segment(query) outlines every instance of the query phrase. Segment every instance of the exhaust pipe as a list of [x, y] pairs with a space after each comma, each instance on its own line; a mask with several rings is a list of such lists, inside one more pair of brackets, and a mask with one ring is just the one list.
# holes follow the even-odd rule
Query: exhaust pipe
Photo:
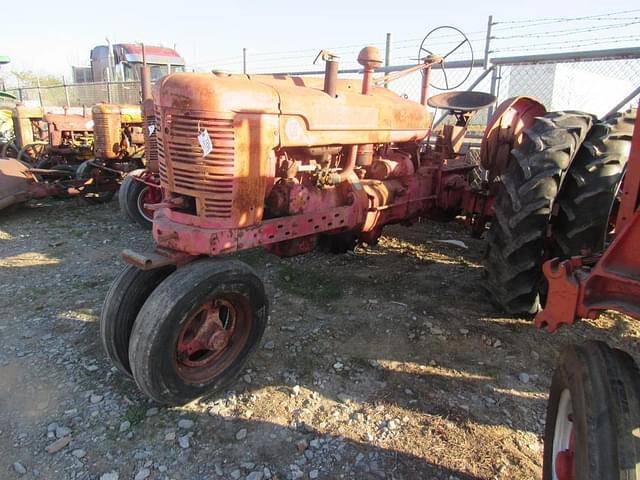
[[323, 91], [333, 98], [336, 96], [336, 91], [338, 75], [339, 57], [326, 50], [321, 50], [314, 61], [314, 65], [320, 57], [325, 63], [325, 70]]

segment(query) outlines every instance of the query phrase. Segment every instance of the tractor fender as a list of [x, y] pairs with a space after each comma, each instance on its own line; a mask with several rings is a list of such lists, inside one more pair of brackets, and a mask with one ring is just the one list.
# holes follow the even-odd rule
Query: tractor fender
[[18, 160], [9, 158], [0, 158], [0, 210], [15, 204], [27, 201], [30, 197], [29, 185], [33, 183], [33, 179], [28, 166]]
[[505, 171], [511, 157], [511, 150], [519, 145], [523, 138], [523, 130], [532, 126], [536, 118], [546, 114], [546, 107], [535, 98], [526, 96], [515, 96], [507, 99], [500, 104], [487, 125], [481, 142], [480, 157], [481, 166], [488, 171], [488, 179], [490, 183]]

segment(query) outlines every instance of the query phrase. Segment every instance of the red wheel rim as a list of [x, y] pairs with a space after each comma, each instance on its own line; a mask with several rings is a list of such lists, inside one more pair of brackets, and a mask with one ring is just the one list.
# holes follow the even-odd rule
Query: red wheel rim
[[559, 480], [576, 480], [575, 467], [575, 429], [572, 428], [569, 448], [557, 454], [555, 464], [556, 475]]
[[576, 438], [571, 397], [569, 390], [565, 389], [561, 394], [559, 399], [554, 432], [553, 445], [553, 480], [576, 480], [576, 472], [575, 449]]
[[253, 321], [251, 310], [245, 297], [237, 295], [228, 296], [211, 299], [194, 309], [182, 326], [177, 339], [174, 357], [179, 375], [187, 382], [202, 383], [210, 381], [226, 370], [236, 361], [243, 351], [249, 337]]
[[149, 187], [147, 184], [139, 193], [137, 199], [137, 205], [138, 209], [141, 214], [147, 221], [152, 222], [153, 220], [154, 211], [146, 207], [145, 205], [159, 203], [159, 189]]

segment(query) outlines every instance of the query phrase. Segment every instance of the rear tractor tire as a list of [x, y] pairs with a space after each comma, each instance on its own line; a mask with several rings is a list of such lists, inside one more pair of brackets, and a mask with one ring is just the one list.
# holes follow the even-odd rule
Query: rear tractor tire
[[114, 280], [108, 292], [103, 305], [100, 318], [100, 338], [107, 355], [117, 369], [127, 376], [132, 377], [131, 368], [129, 362], [129, 341], [135, 320], [144, 303], [156, 287], [176, 269], [171, 266], [150, 270], [142, 270], [132, 265], [127, 265]]
[[534, 314], [540, 309], [540, 288], [543, 280], [542, 265], [545, 259], [545, 245], [553, 207], [567, 170], [593, 123], [593, 116], [580, 112], [551, 112], [537, 119], [531, 128], [525, 129], [523, 143], [512, 151], [510, 161], [498, 184], [494, 209], [495, 215], [487, 236], [487, 248], [484, 260], [487, 290], [498, 307], [510, 314]]
[[638, 433], [640, 422], [640, 373], [632, 358], [623, 351], [609, 348], [604, 342], [590, 341], [580, 346], [572, 345], [565, 349], [560, 358], [553, 376], [547, 409], [544, 444], [543, 480], [588, 480], [615, 479], [640, 480], [640, 440]]
[[156, 192], [152, 191], [152, 187], [136, 179], [146, 171], [143, 169], [138, 169], [131, 172], [124, 177], [118, 193], [118, 199], [120, 208], [127, 219], [138, 224], [138, 225], [147, 230], [151, 230], [153, 219], [153, 212], [143, 207], [147, 203], [157, 203], [161, 195], [158, 187]]
[[267, 322], [268, 308], [263, 283], [249, 266], [236, 260], [200, 259], [180, 268], [166, 278], [146, 300], [135, 321], [129, 345], [129, 359], [135, 381], [144, 393], [160, 404], [183, 404], [205, 395], [220, 393], [239, 374], [244, 364], [261, 339]]
[[595, 124], [584, 141], [570, 168], [558, 198], [559, 210], [553, 226], [554, 241], [557, 248], [556, 255], [563, 257], [578, 255], [583, 251], [598, 252], [603, 249], [610, 225], [610, 215], [615, 209], [616, 196], [628, 158], [637, 110], [632, 109], [624, 113], [617, 113]]

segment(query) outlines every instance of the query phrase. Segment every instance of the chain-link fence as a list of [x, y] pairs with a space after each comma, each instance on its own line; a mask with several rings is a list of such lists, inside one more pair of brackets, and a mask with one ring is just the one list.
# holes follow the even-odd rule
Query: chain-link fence
[[[516, 95], [528, 95], [539, 99], [550, 110], [582, 110], [602, 116], [614, 109], [622, 109], [638, 101], [640, 78], [640, 48], [623, 49], [513, 57], [492, 59], [485, 67], [481, 62], [459, 61], [448, 63], [445, 69], [435, 65], [432, 70], [430, 96], [439, 93], [444, 89], [471, 90], [489, 92], [495, 95], [499, 102]], [[100, 102], [123, 103], [140, 103], [140, 86], [138, 82], [103, 82], [20, 88], [9, 91], [21, 101], [51, 107], [88, 107]], [[414, 72], [388, 84], [389, 88], [399, 94], [415, 101], [420, 101], [421, 72]], [[340, 70], [340, 78], [360, 78], [362, 72], [358, 69]], [[485, 124], [492, 109], [479, 113], [472, 121], [476, 124]], [[381, 68], [378, 73], [388, 73], [400, 71], [413, 65], [400, 65]], [[322, 71], [278, 72], [279, 74], [312, 75], [323, 75]]]
[[25, 87], [7, 90], [21, 102], [41, 105], [45, 107], [60, 107], [64, 106], [77, 107], [89, 107], [101, 102], [120, 104], [138, 104], [141, 100], [141, 88], [139, 82], [104, 82], [54, 85], [56, 86]]
[[[485, 69], [481, 62], [460, 61], [447, 64], [444, 69], [438, 66], [432, 67], [429, 96], [440, 93], [447, 88], [488, 92], [495, 95], [498, 103], [510, 97], [524, 95], [537, 98], [550, 110], [579, 110], [595, 114], [601, 117], [613, 110], [621, 110], [637, 104], [640, 93], [640, 48], [584, 52], [498, 58], [492, 59]], [[415, 101], [420, 101], [422, 72], [414, 72], [389, 83], [389, 88], [399, 94]], [[493, 107], [477, 114], [472, 123], [485, 125]], [[360, 76], [357, 69], [340, 71], [340, 78], [355, 78]], [[381, 72], [388, 73], [400, 71], [413, 65], [382, 67]], [[311, 72], [294, 72], [303, 75], [322, 75], [321, 71]]]

